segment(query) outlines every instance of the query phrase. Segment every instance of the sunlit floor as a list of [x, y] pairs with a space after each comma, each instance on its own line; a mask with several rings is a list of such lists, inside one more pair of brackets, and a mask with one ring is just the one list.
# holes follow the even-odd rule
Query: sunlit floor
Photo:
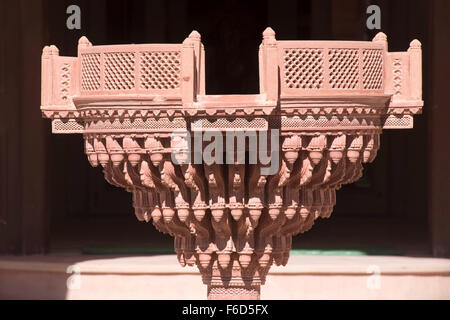
[[[196, 268], [179, 266], [174, 255], [133, 256], [89, 255], [60, 254], [44, 256], [15, 257], [9, 256], [0, 257], [0, 299], [22, 298], [27, 299], [206, 299], [206, 289]], [[394, 256], [330, 255], [304, 255], [292, 254], [287, 267], [272, 267], [266, 282], [261, 291], [261, 299], [450, 299], [450, 259]]]

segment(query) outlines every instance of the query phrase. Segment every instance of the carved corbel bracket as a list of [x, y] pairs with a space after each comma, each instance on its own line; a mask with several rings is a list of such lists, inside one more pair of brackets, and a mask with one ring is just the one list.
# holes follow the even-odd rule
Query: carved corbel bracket
[[[336, 192], [342, 185], [354, 182], [362, 176], [363, 164], [373, 162], [380, 146], [380, 135], [383, 129], [412, 128], [413, 115], [420, 113], [423, 105], [421, 83], [421, 43], [414, 39], [406, 52], [388, 52], [387, 37], [381, 32], [371, 41], [278, 41], [272, 28], [266, 28], [258, 53], [259, 63], [260, 93], [245, 95], [209, 95], [205, 93], [205, 52], [199, 32], [193, 31], [183, 43], [94, 46], [85, 36], [79, 40], [77, 57], [62, 57], [55, 46], [45, 46], [42, 55], [42, 94], [41, 109], [43, 116], [51, 119], [53, 133], [79, 133], [83, 135], [86, 155], [91, 166], [102, 166], [106, 182], [132, 193], [136, 217], [140, 221], [151, 222], [158, 230], [173, 236], [175, 251], [181, 266], [197, 265], [211, 299], [236, 298], [257, 299], [271, 265], [287, 265], [293, 237], [310, 229], [317, 218], [329, 218], [336, 203]], [[208, 153], [217, 158], [211, 162], [196, 156]], [[241, 144], [230, 142], [243, 137]], [[248, 161], [257, 153], [257, 162]], [[234, 135], [231, 140], [224, 139], [229, 133]], [[261, 161], [261, 153], [270, 163]]]

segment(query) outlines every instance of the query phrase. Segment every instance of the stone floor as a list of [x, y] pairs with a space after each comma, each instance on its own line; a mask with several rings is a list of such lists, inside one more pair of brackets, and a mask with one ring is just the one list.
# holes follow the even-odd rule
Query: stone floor
[[[51, 254], [46, 256], [34, 256], [22, 257], [0, 256], [0, 299], [22, 298], [37, 299], [206, 299], [206, 289], [196, 268], [180, 267], [173, 252], [173, 237], [159, 233], [152, 225], [138, 222], [133, 216], [114, 219], [87, 218], [53, 221]], [[293, 251], [287, 267], [273, 267], [261, 292], [261, 299], [450, 299], [450, 259], [431, 259], [425, 224], [421, 221], [377, 217], [351, 218], [336, 216], [329, 219], [317, 220], [316, 225], [308, 232], [293, 238], [293, 247], [304, 251]], [[114, 255], [99, 254], [98, 247], [125, 249], [125, 253], [112, 250]], [[368, 248], [386, 248], [394, 251], [366, 252]], [[310, 254], [305, 255], [305, 249], [310, 250]], [[96, 254], [84, 254], [90, 250]], [[392, 257], [388, 254], [401, 254]], [[143, 248], [148, 252], [139, 252]], [[370, 255], [353, 255], [366, 253]]]
[[[0, 257], [0, 299], [24, 298], [29, 299], [206, 299], [206, 289], [196, 268], [183, 268], [177, 264], [175, 255], [131, 256], [106, 256], [80, 255], [59, 253], [46, 256], [36, 256], [20, 257], [4, 256]], [[396, 256], [299, 255], [294, 254], [286, 267], [273, 267], [261, 292], [261, 299], [450, 299], [450, 259]]]

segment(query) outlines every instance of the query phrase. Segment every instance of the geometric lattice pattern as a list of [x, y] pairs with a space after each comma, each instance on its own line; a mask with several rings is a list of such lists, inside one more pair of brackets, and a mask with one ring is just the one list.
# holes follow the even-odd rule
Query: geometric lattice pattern
[[364, 49], [363, 52], [363, 88], [368, 90], [373, 89], [382, 89], [383, 81], [383, 53], [381, 49]]
[[211, 118], [207, 119], [202, 119], [196, 120], [191, 122], [191, 129], [194, 131], [199, 131], [203, 130], [208, 131], [208, 130], [223, 131], [248, 130], [246, 129], [264, 130], [268, 130], [268, 122], [266, 119], [262, 118], [244, 119], [246, 118], [219, 118], [217, 119]]
[[82, 133], [84, 129], [84, 126], [81, 120], [79, 123], [77, 120], [73, 119], [64, 120], [60, 119], [56, 119], [52, 120], [52, 132], [55, 133]]
[[85, 91], [94, 91], [100, 89], [100, 53], [93, 53], [91, 54], [81, 54], [81, 89]]
[[134, 53], [130, 52], [118, 52], [114, 53], [105, 53], [104, 56], [105, 61], [104, 66], [105, 66], [104, 77], [104, 89], [109, 90], [125, 90], [134, 88], [134, 72], [135, 66], [134, 57]]
[[160, 131], [164, 132], [167, 131], [171, 131], [175, 129], [186, 129], [186, 123], [185, 119], [179, 118], [171, 120], [167, 118], [149, 118], [144, 120], [140, 118], [137, 118], [133, 120], [128, 118], [123, 119], [113, 119], [103, 120], [88, 122], [86, 128], [86, 132], [90, 132], [94, 131], [98, 132], [105, 131], [107, 132], [111, 130], [122, 130], [124, 131], [131, 130], [136, 132], [141, 131]]
[[284, 77], [284, 83], [287, 88], [302, 89], [318, 89], [322, 87], [324, 78], [323, 65], [323, 49], [284, 49], [284, 68], [285, 72]]
[[68, 98], [70, 86], [71, 78], [71, 69], [69, 64], [65, 63], [64, 63], [61, 68], [60, 78], [61, 80], [61, 85], [60, 89], [61, 99], [65, 102]]
[[357, 117], [353, 116], [318, 116], [306, 115], [308, 116], [303, 116], [283, 117], [281, 120], [281, 127], [285, 129], [289, 128], [301, 130], [306, 130], [309, 128], [328, 128], [351, 127], [362, 127], [366, 128], [371, 127], [375, 128], [380, 125], [380, 118], [376, 116]]
[[238, 297], [242, 299], [247, 299], [251, 297], [259, 299], [260, 295], [260, 291], [254, 288], [238, 287], [208, 287], [208, 295], [209, 299], [222, 300], [226, 297], [233, 296]]
[[394, 95], [401, 95], [402, 93], [402, 64], [400, 59], [394, 59], [393, 64], [392, 70], [393, 74], [393, 81]]
[[142, 52], [140, 62], [141, 73], [140, 82], [140, 89], [149, 90], [156, 90], [175, 89], [180, 87], [180, 51], [166, 51], [164, 52]]
[[413, 128], [413, 117], [410, 115], [390, 115], [386, 117], [384, 121], [383, 128], [387, 129], [391, 128], [395, 129], [398, 128]]
[[330, 75], [329, 82], [331, 88], [336, 89], [357, 89], [358, 87], [359, 76], [358, 49], [331, 49], [328, 51], [329, 59], [329, 71]]

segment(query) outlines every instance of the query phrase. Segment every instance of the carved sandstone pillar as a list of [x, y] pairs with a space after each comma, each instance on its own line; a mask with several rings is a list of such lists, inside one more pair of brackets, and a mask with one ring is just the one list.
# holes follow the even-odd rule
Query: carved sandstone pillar
[[253, 95], [206, 95], [204, 91], [204, 50], [199, 34], [195, 31], [181, 44], [157, 44], [94, 46], [84, 37], [79, 40], [78, 57], [62, 57], [55, 46], [44, 47], [42, 58], [42, 113], [52, 120], [52, 133], [80, 133], [84, 136], [86, 154], [92, 166], [102, 165], [106, 181], [131, 193], [136, 216], [141, 221], [152, 222], [158, 230], [173, 236], [175, 251], [181, 265], [197, 266], [208, 289], [208, 299], [258, 299], [267, 274], [272, 264], [287, 265], [293, 236], [309, 230], [317, 218], [329, 218], [336, 202], [336, 191], [341, 185], [354, 182], [360, 178], [364, 163], [373, 161], [379, 148], [381, 129], [412, 128], [412, 116], [421, 111], [421, 50], [419, 41], [413, 40], [407, 52], [388, 52], [386, 35], [379, 33], [372, 42], [338, 41], [277, 41], [273, 30], [269, 28], [263, 32], [263, 40], [259, 50], [260, 93]]

